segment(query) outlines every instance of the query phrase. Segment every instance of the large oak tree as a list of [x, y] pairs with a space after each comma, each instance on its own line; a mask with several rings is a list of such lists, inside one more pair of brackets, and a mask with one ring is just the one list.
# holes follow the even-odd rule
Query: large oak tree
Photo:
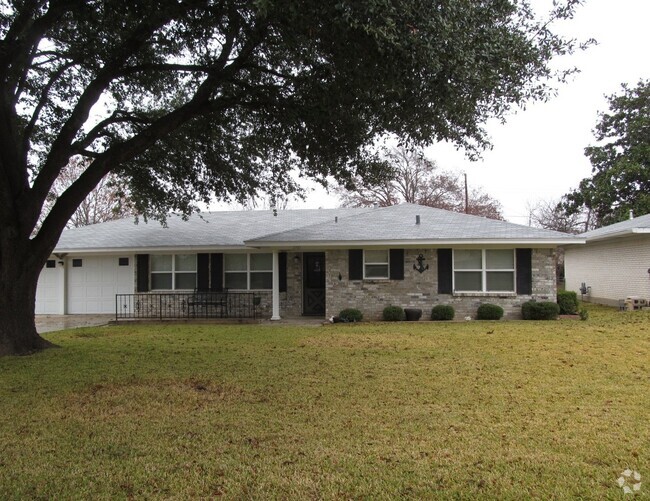
[[[297, 189], [287, 172], [297, 168], [306, 176], [323, 180], [329, 175], [341, 181], [355, 175], [372, 177], [376, 164], [369, 148], [383, 134], [393, 134], [405, 141], [422, 144], [447, 139], [476, 153], [488, 144], [481, 124], [530, 99], [546, 98], [553, 75], [548, 63], [554, 55], [573, 50], [573, 42], [554, 35], [548, 19], [537, 18], [525, 2], [510, 0], [342, 0], [334, 2], [319, 0], [0, 0], [0, 349], [0, 354], [27, 353], [49, 345], [34, 330], [34, 303], [38, 275], [71, 215], [92, 189], [111, 172], [127, 186], [138, 213], [161, 217], [170, 210], [189, 212], [196, 202], [216, 198], [245, 200], [260, 192], [288, 192]], [[85, 172], [60, 195], [36, 232], [42, 208], [58, 176], [73, 157], [89, 162]], [[550, 19], [571, 17], [578, 0], [571, 0], [550, 12]]]

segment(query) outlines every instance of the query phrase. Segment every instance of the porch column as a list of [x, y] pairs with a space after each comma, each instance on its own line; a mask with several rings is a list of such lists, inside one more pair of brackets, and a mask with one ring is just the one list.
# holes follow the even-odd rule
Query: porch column
[[272, 276], [272, 315], [271, 320], [281, 320], [280, 313], [279, 280], [279, 252], [276, 250], [273, 251]]

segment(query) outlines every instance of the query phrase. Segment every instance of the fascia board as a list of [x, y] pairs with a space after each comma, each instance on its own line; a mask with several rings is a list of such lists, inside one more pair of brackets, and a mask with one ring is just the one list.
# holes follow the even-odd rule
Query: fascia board
[[187, 247], [173, 246], [142, 247], [106, 248], [55, 248], [53, 253], [80, 254], [107, 254], [130, 253], [144, 253], [167, 252], [179, 251], [180, 252], [208, 252], [231, 251], [250, 251], [252, 247], [246, 246], [220, 246], [216, 245], [214, 246], [185, 246]]
[[629, 228], [627, 229], [618, 231], [592, 237], [587, 237], [587, 243], [592, 242], [621, 238], [637, 234], [650, 234], [650, 228]]
[[464, 239], [426, 240], [363, 240], [335, 241], [256, 241], [252, 240], [244, 243], [250, 247], [261, 248], [304, 247], [313, 248], [317, 247], [336, 248], [344, 248], [369, 246], [400, 247], [416, 247], [473, 246], [488, 245], [513, 247], [511, 246], [549, 247], [573, 244], [585, 244], [585, 238], [573, 238], [564, 240], [546, 239], [523, 239], [519, 240], [501, 239], [484, 239], [468, 240]]

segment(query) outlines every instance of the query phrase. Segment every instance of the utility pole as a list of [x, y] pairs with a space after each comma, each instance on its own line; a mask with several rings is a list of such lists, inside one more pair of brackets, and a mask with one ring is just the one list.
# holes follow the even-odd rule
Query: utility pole
[[468, 193], [467, 173], [463, 173], [464, 174], [464, 178], [465, 198], [465, 213], [468, 214], [469, 212]]

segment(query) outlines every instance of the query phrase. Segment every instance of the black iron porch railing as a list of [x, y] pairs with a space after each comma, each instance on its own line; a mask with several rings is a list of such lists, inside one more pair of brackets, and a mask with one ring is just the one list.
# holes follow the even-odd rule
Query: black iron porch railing
[[259, 300], [253, 293], [235, 292], [195, 292], [193, 293], [154, 293], [116, 294], [116, 320], [125, 319], [167, 319], [198, 318], [256, 318], [256, 304]]

